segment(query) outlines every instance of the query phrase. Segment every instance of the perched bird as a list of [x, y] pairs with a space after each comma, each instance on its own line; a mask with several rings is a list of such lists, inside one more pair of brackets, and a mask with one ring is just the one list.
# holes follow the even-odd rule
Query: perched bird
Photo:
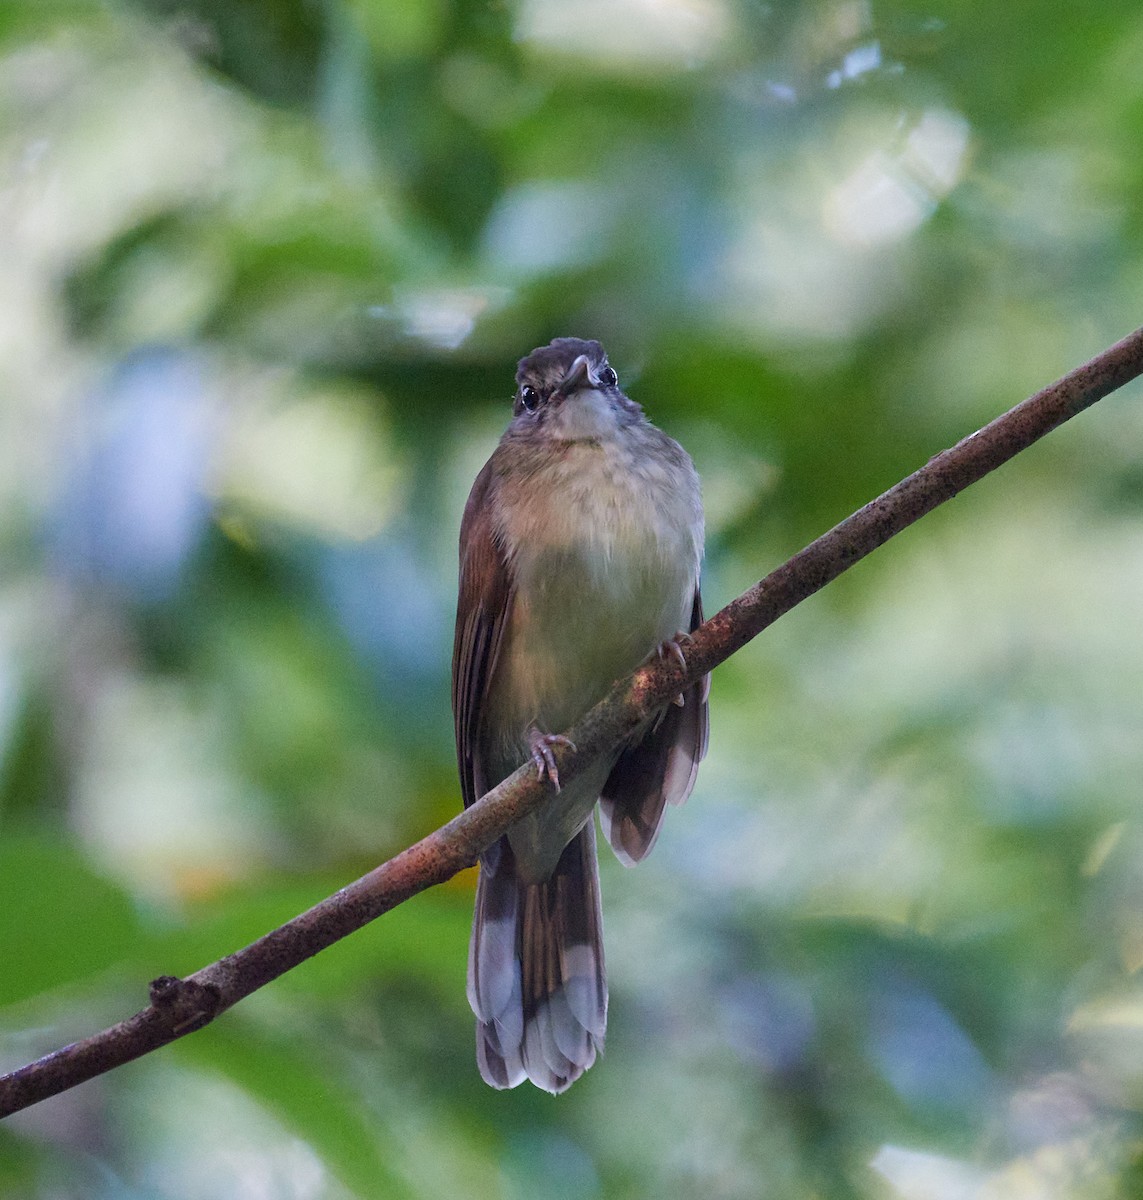
[[519, 361], [513, 420], [472, 487], [461, 524], [459, 593], [453, 663], [453, 703], [460, 778], [466, 807], [530, 758], [551, 784], [551, 796], [482, 855], [468, 966], [468, 996], [477, 1020], [477, 1057], [482, 1077], [495, 1088], [515, 1087], [526, 1077], [546, 1091], [560, 1093], [592, 1065], [605, 1037], [607, 996], [593, 810], [598, 800], [602, 830], [622, 863], [632, 866], [652, 850], [667, 803], [681, 804], [690, 793], [707, 743], [707, 677], [688, 689], [614, 752], [603, 755], [561, 789], [553, 749], [564, 731], [606, 694], [612, 684], [654, 654], [682, 657], [681, 640], [702, 621], [699, 576], [704, 534], [700, 484], [690, 457], [624, 394], [599, 342], [560, 337]]

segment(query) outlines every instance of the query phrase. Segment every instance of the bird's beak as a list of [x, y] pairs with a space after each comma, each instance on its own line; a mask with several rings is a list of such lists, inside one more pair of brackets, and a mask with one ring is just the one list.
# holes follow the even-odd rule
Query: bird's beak
[[587, 355], [580, 355], [575, 359], [567, 373], [561, 381], [557, 389], [560, 394], [565, 397], [583, 388], [599, 386], [599, 380], [592, 369], [590, 361]]

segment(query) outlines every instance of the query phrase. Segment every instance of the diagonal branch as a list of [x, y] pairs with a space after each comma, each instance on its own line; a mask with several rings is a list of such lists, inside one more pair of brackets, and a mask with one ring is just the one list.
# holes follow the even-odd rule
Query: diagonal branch
[[[622, 681], [567, 733], [577, 750], [557, 749], [560, 775], [571, 779], [589, 760], [615, 746], [672, 697], [718, 665], [780, 617], [907, 526], [1004, 463], [1057, 426], [1143, 373], [1143, 328], [956, 444], [820, 537], [712, 617], [692, 636], [685, 669], [669, 660], [653, 661]], [[201, 1027], [252, 992], [421, 891], [442, 882], [476, 862], [480, 853], [544, 798], [548, 791], [528, 763], [450, 822], [353, 883], [244, 948], [181, 980], [166, 976], [152, 982], [149, 1006], [125, 1021], [0, 1077], [0, 1118], [132, 1060]]]

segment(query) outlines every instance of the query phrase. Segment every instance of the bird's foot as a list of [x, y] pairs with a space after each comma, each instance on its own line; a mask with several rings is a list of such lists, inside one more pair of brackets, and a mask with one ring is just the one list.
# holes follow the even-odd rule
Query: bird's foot
[[[684, 631], [678, 631], [673, 638], [665, 640], [658, 645], [654, 655], [661, 661], [668, 658], [672, 660], [685, 670], [687, 665], [682, 643], [692, 641], [691, 635]], [[673, 698], [673, 703], [679, 707], [683, 707], [685, 703], [684, 697], [682, 693]]]
[[528, 731], [528, 740], [532, 759], [537, 769], [537, 778], [542, 779], [546, 775], [558, 793], [560, 789], [559, 774], [552, 747], [564, 745], [575, 751], [575, 744], [564, 735], [543, 733], [534, 727]]

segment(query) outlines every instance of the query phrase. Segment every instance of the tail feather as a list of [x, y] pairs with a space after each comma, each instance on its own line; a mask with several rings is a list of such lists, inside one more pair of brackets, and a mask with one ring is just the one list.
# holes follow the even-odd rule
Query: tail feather
[[477, 1057], [483, 1079], [496, 1088], [514, 1087], [525, 1079], [552, 1093], [563, 1091], [593, 1063], [604, 1041], [607, 1000], [594, 826], [590, 820], [565, 849], [550, 879], [536, 884], [518, 880], [514, 856], [505, 838], [482, 860], [470, 950], [468, 996], [477, 1020]]
[[601, 828], [622, 864], [632, 866], [649, 854], [657, 839], [667, 804], [680, 805], [687, 799], [693, 787], [700, 762], [706, 751], [708, 734], [707, 697], [710, 677], [704, 677], [684, 694], [682, 707], [669, 705], [640, 741], [622, 750], [604, 786], [600, 799]]

